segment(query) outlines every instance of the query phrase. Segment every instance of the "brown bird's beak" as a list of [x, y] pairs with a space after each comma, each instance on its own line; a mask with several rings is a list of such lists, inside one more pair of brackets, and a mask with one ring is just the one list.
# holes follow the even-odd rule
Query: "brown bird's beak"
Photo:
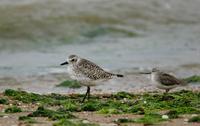
[[67, 61], [66, 62], [59, 64], [61, 65], [65, 65], [69, 64]]

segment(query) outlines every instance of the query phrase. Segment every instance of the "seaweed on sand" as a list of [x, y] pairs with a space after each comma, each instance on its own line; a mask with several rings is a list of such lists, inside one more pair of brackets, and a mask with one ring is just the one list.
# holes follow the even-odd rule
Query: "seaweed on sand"
[[64, 112], [56, 111], [48, 109], [46, 109], [43, 107], [38, 107], [38, 109], [32, 113], [27, 116], [32, 117], [47, 117], [52, 120], [57, 120], [64, 119], [75, 118], [75, 116], [68, 112]]
[[79, 82], [77, 81], [73, 81], [67, 80], [65, 81], [64, 81], [57, 85], [57, 87], [63, 87], [76, 88], [80, 88], [81, 86]]
[[20, 108], [16, 106], [11, 106], [13, 107], [7, 107], [9, 108], [5, 109], [5, 113], [15, 113], [22, 112], [21, 108]]

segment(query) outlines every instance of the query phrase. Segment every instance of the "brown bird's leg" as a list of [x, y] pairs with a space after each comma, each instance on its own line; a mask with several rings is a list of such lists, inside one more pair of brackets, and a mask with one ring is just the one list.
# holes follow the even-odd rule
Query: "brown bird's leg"
[[88, 96], [89, 98], [90, 88], [88, 85], [87, 90], [87, 91], [82, 101], [82, 104], [84, 102], [86, 97]]
[[165, 89], [165, 92], [163, 93], [162, 100], [167, 100], [168, 99], [168, 95], [167, 95], [169, 91], [169, 89]]
[[168, 93], [170, 89], [166, 89], [166, 93], [165, 91], [166, 95]]

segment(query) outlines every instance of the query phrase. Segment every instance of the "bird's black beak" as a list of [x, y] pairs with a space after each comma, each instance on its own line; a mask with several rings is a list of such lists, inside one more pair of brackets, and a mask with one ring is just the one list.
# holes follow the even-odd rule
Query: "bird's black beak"
[[68, 64], [67, 60], [66, 62], [59, 64], [62, 65], [67, 65]]

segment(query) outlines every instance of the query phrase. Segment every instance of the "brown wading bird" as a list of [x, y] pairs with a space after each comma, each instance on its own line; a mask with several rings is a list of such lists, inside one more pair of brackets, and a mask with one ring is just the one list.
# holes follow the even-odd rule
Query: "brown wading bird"
[[113, 78], [114, 77], [123, 77], [123, 75], [110, 73], [110, 72], [105, 71], [100, 67], [94, 63], [86, 59], [81, 58], [76, 55], [70, 55], [67, 60], [67, 61], [61, 64], [62, 65], [67, 65], [68, 63], [68, 72], [70, 75], [72, 79], [79, 81], [81, 85], [86, 86], [87, 86], [87, 91], [82, 101], [83, 103], [88, 95], [88, 100], [90, 96], [90, 86], [95, 86], [97, 82], [105, 81]]
[[166, 93], [170, 92], [168, 91], [178, 86], [185, 86], [188, 84], [182, 81], [183, 80], [178, 79], [175, 77], [169, 74], [162, 72], [157, 68], [153, 68], [151, 74], [151, 79], [154, 84], [156, 84], [156, 87], [160, 89], [164, 89], [166, 92]]

